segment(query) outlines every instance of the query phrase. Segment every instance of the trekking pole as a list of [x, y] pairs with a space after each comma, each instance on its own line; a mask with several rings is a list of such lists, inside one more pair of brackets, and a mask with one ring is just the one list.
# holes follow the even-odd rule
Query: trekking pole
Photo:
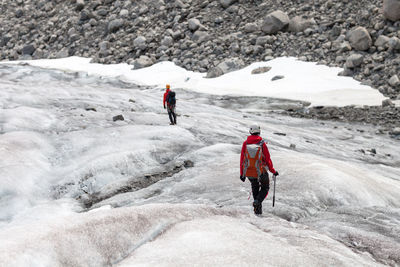
[[274, 186], [273, 191], [273, 202], [272, 206], [274, 207], [275, 201], [275, 191], [276, 181], [276, 177], [277, 176], [273, 175]]

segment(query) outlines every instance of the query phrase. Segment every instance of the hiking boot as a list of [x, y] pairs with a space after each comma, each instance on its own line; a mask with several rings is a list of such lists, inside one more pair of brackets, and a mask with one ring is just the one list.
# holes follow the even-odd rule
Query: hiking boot
[[262, 204], [255, 200], [253, 203], [254, 213], [257, 215], [261, 215], [262, 213]]

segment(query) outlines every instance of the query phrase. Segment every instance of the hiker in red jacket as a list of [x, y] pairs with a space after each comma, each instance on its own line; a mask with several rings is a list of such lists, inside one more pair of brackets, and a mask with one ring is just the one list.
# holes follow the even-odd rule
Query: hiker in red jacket
[[164, 109], [167, 108], [168, 113], [171, 125], [175, 125], [177, 124], [176, 119], [176, 115], [175, 111], [176, 101], [175, 92], [174, 92], [170, 90], [170, 86], [168, 83], [166, 86], [166, 90], [164, 94], [163, 103]]
[[166, 90], [164, 94], [163, 100], [163, 104], [165, 110], [166, 108], [166, 106], [167, 96], [170, 91], [170, 86], [168, 83], [166, 86]]
[[251, 125], [249, 132], [251, 135], [247, 137], [247, 140], [243, 143], [241, 152], [240, 163], [240, 178], [244, 183], [246, 176], [251, 183], [253, 197], [254, 199], [253, 205], [255, 214], [262, 214], [262, 203], [268, 194], [269, 188], [269, 177], [266, 168], [277, 177], [280, 174], [274, 169], [266, 143], [260, 136], [260, 125]]

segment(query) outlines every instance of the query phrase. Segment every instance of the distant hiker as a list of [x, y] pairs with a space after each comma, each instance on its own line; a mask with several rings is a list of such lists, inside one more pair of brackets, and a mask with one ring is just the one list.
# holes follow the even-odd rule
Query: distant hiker
[[176, 116], [175, 109], [176, 103], [175, 92], [174, 92], [170, 90], [170, 86], [168, 83], [166, 86], [166, 91], [164, 94], [164, 99], [163, 101], [164, 109], [167, 108], [171, 126], [176, 124]]
[[175, 110], [176, 102], [175, 93], [174, 91], [170, 91], [167, 96], [167, 108], [170, 121], [171, 126], [172, 125], [176, 125], [177, 123]]
[[271, 173], [278, 177], [279, 173], [274, 169], [266, 143], [260, 136], [260, 125], [251, 125], [249, 132], [251, 134], [243, 144], [242, 147], [240, 161], [240, 178], [244, 183], [246, 176], [251, 183], [253, 197], [254, 199], [253, 205], [255, 214], [262, 214], [262, 202], [267, 197], [269, 189], [269, 177], [266, 168], [267, 166]]

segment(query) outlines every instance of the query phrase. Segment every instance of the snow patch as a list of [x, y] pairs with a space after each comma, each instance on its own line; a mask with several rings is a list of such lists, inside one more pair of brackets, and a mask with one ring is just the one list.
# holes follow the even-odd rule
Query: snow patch
[[[231, 95], [258, 96], [306, 101], [315, 106], [323, 105], [330, 106], [363, 105], [380, 105], [385, 98], [379, 91], [363, 85], [349, 77], [341, 77], [336, 75], [343, 69], [334, 67], [329, 67], [310, 62], [305, 62], [292, 58], [283, 57], [274, 59], [270, 61], [254, 63], [240, 70], [228, 73], [220, 77], [209, 79], [205, 78], [205, 74], [188, 71], [170, 62], [161, 62], [146, 68], [135, 70], [129, 65], [125, 63], [110, 65], [90, 63], [91, 59], [75, 57], [58, 59], [47, 59], [26, 61], [2, 62], [4, 64], [10, 64], [27, 63], [33, 66], [70, 71], [81, 72], [104, 77], [118, 77], [125, 81], [146, 85], [151, 85], [163, 87], [168, 83], [174, 88], [183, 88], [199, 92], [220, 95]], [[272, 67], [269, 72], [253, 75], [251, 71], [260, 67]], [[281, 75], [285, 78], [276, 81], [272, 81], [273, 76]]]

